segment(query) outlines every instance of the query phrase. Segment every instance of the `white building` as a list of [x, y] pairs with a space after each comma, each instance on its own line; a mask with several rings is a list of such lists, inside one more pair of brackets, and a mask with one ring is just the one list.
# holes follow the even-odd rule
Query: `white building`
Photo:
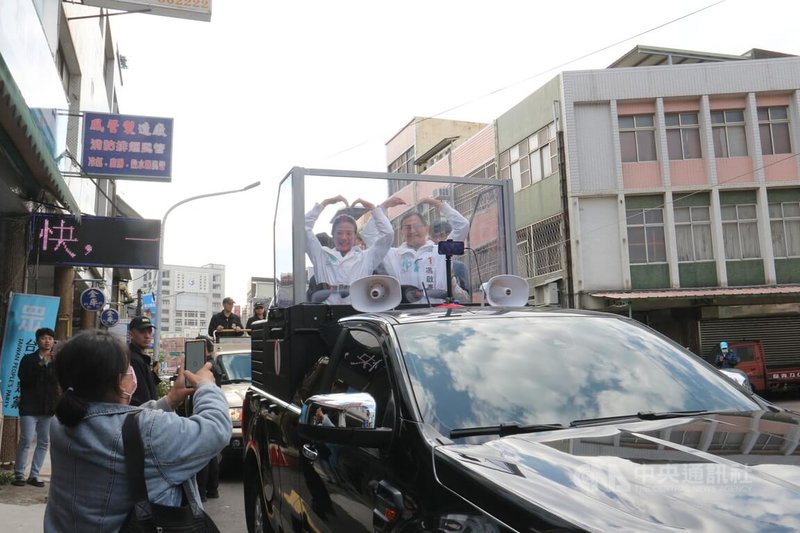
[[163, 265], [160, 287], [155, 287], [157, 271], [146, 271], [139, 279], [132, 282], [132, 291], [134, 295], [139, 288], [144, 295], [153, 294], [156, 299], [161, 298], [162, 315], [158, 321], [161, 338], [185, 337], [190, 338], [206, 333], [211, 316], [222, 309], [222, 303], [225, 293], [225, 265], [208, 264], [198, 267], [179, 265]]

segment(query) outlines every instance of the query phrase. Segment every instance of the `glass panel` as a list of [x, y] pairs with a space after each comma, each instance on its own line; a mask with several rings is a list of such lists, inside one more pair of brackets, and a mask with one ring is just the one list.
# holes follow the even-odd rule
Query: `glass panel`
[[519, 145], [514, 145], [516, 146], [511, 147], [509, 151], [510, 162], [511, 161], [517, 161], [519, 158], [520, 153], [519, 150]]
[[730, 220], [734, 221], [737, 220], [737, 214], [735, 205], [721, 205], [721, 220]]
[[800, 217], [800, 203], [795, 202], [783, 203], [783, 212], [785, 217]]
[[784, 154], [791, 153], [791, 149], [789, 133], [789, 123], [780, 123], [778, 124], [773, 124], [772, 129], [774, 148], [774, 154]]
[[760, 107], [758, 108], [757, 109], [757, 116], [759, 121], [768, 121], [769, 119], [769, 112], [768, 108], [764, 107]]
[[539, 146], [538, 140], [538, 136], [539, 135], [535, 134], [528, 138], [529, 150], [531, 152], [535, 151]]
[[644, 227], [628, 227], [627, 231], [629, 248], [630, 263], [634, 264], [647, 263], [647, 253], [645, 245], [645, 234]]
[[728, 122], [744, 122], [744, 110], [730, 110], [725, 112], [725, 120]]
[[787, 250], [784, 231], [784, 226], [782, 220], [777, 220], [770, 223], [773, 252], [774, 257], [787, 257]]
[[676, 223], [683, 223], [691, 221], [690, 214], [690, 208], [686, 207], [675, 207], [674, 210], [674, 218]]
[[274, 256], [277, 291], [273, 296], [277, 306], [284, 307], [294, 304], [293, 285], [293, 245], [292, 198], [292, 180], [290, 176], [280, 184], [274, 224], [275, 243], [274, 248]]
[[712, 130], [712, 134], [714, 145], [715, 157], [722, 158], [729, 157], [727, 145], [726, 132], [725, 127], [714, 127]]
[[746, 139], [744, 126], [727, 126], [728, 145], [730, 153], [729, 157], [748, 156]]
[[679, 115], [675, 113], [671, 113], [669, 114], [665, 114], [665, 122], [666, 126], [677, 126], [680, 124]]
[[738, 205], [738, 220], [752, 220], [757, 218], [756, 206], [751, 204], [747, 205]]
[[543, 177], [549, 176], [552, 172], [551, 161], [551, 144], [543, 146], [541, 150], [542, 172]]
[[679, 225], [675, 227], [678, 261], [691, 261], [694, 259], [693, 254], [692, 227], [688, 225]]
[[654, 119], [653, 115], [638, 115], [634, 117], [636, 128], [642, 128], [653, 127], [654, 123]]
[[664, 232], [663, 226], [647, 226], [646, 228], [648, 262], [666, 262], [666, 254]]
[[645, 210], [645, 222], [649, 224], [654, 223], [663, 223], [663, 208], [657, 208], [655, 209], [649, 209]]
[[740, 230], [742, 246], [742, 258], [756, 258], [760, 257], [760, 249], [757, 225], [755, 222], [748, 222], [746, 223], [740, 223]]
[[507, 150], [503, 152], [502, 152], [499, 157], [499, 164], [501, 168], [507, 167], [509, 164], [509, 151]]
[[788, 107], [770, 107], [769, 110], [769, 115], [771, 120], [784, 120], [788, 118]]
[[656, 161], [656, 156], [655, 133], [652, 131], [639, 131], [637, 134], [638, 161]]
[[683, 152], [681, 144], [681, 129], [672, 129], [667, 131], [668, 150], [669, 160], [679, 160], [683, 159]]
[[694, 221], [710, 221], [710, 211], [708, 207], [702, 206], [691, 207], [691, 219]]
[[519, 161], [517, 161], [511, 164], [511, 178], [513, 182], [514, 190], [518, 190], [522, 187], [521, 180], [521, 170]]
[[701, 151], [700, 134], [698, 128], [681, 129], [682, 137], [684, 148], [684, 157], [687, 159], [700, 159], [702, 156]]
[[525, 139], [519, 143], [517, 149], [518, 147], [518, 153], [522, 155], [523, 156], [527, 154], [528, 152], [528, 143], [527, 139]]
[[634, 126], [634, 116], [619, 116], [619, 129], [632, 129]]
[[510, 179], [510, 167], [505, 167], [501, 169], [500, 174], [500, 178], [503, 179]]
[[784, 224], [787, 247], [787, 255], [794, 257], [800, 256], [800, 220], [785, 220]]
[[531, 174], [530, 170], [523, 170], [520, 175], [520, 184], [522, 188], [526, 187], [531, 185], [532, 181], [531, 180]]
[[711, 122], [714, 124], [724, 123], [725, 117], [724, 112], [719, 111], [715, 111], [710, 113], [711, 117]]
[[633, 132], [620, 132], [620, 139], [622, 162], [637, 162], [636, 134]]
[[714, 260], [713, 252], [711, 228], [709, 224], [696, 224], [692, 226], [693, 230], [695, 257], [695, 261], [706, 260]]
[[726, 223], [722, 225], [723, 233], [723, 239], [726, 259], [741, 259], [741, 253], [739, 239], [738, 223]]
[[781, 204], [777, 203], [770, 203], [768, 206], [770, 218], [773, 219], [779, 219], [783, 218]]
[[627, 225], [639, 225], [644, 224], [644, 215], [642, 210], [627, 210], [626, 215]]
[[536, 151], [530, 155], [531, 163], [531, 178], [533, 183], [539, 182], [543, 177], [541, 161], [541, 155], [540, 151]]
[[694, 112], [689, 113], [680, 113], [680, 123], [683, 125], [698, 125], [698, 114]]

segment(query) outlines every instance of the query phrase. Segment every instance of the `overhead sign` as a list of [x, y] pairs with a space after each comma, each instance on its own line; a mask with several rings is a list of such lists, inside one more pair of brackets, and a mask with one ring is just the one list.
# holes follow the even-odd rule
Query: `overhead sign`
[[81, 4], [118, 10], [137, 12], [193, 20], [210, 21], [211, 15], [211, 0], [84, 0]]
[[100, 313], [100, 321], [102, 325], [108, 328], [111, 328], [116, 325], [119, 321], [120, 316], [118, 312], [114, 309], [109, 308], [105, 310]]
[[91, 176], [113, 177], [121, 179], [171, 181], [171, 162], [173, 135], [173, 119], [165, 118], [86, 112], [84, 116], [83, 129], [83, 149], [81, 163], [84, 171]]
[[116, 217], [104, 217], [82, 216], [79, 223], [73, 216], [49, 214], [32, 215], [32, 229], [33, 245], [30, 252], [31, 263], [71, 266], [127, 267], [149, 269], [158, 268], [159, 260], [160, 220], [152, 220]]
[[38, 349], [35, 338], [35, 332], [40, 328], [46, 327], [55, 330], [60, 298], [31, 294], [17, 294], [11, 293], [5, 327], [2, 349], [0, 353], [0, 389], [2, 390], [3, 412], [4, 416], [18, 416], [20, 390], [18, 375], [19, 364], [23, 356], [32, 353]]
[[94, 288], [87, 288], [81, 293], [80, 302], [82, 308], [88, 311], [99, 311], [105, 304], [105, 296], [101, 290], [93, 287]]

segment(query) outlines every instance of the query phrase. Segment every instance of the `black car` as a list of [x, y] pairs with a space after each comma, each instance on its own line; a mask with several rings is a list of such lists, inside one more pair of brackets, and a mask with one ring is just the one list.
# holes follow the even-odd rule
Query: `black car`
[[340, 319], [311, 305], [285, 316], [282, 328], [273, 317], [260, 352], [253, 352], [254, 380], [244, 403], [246, 513], [249, 531], [452, 531], [475, 532], [518, 531], [800, 531], [800, 415], [779, 408], [742, 389], [704, 361], [639, 323], [621, 316], [587, 312], [473, 307], [400, 311], [356, 315]]

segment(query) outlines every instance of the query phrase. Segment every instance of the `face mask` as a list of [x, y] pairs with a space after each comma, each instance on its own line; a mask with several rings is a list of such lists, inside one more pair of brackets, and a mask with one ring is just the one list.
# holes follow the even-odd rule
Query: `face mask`
[[129, 366], [126, 375], [131, 375], [133, 383], [133, 387], [130, 392], [122, 391], [123, 395], [130, 400], [130, 399], [137, 389], [138, 383], [136, 375], [132, 366]]

